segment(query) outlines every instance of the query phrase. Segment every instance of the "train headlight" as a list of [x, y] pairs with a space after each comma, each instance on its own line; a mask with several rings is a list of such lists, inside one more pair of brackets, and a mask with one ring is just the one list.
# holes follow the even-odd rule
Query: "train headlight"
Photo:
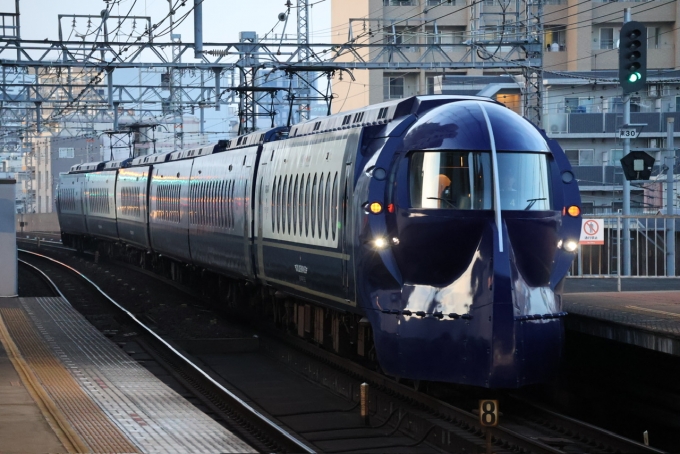
[[578, 242], [573, 240], [567, 240], [564, 244], [564, 249], [569, 252], [575, 252], [578, 247]]
[[369, 211], [374, 214], [378, 214], [382, 212], [382, 208], [383, 209], [381, 204], [377, 202], [372, 202], [374, 203], [370, 203], [369, 207]]
[[566, 213], [569, 215], [573, 217], [575, 217], [579, 216], [581, 212], [579, 207], [575, 205], [574, 205], [566, 208]]
[[381, 237], [378, 237], [373, 240], [373, 244], [376, 249], [381, 249], [385, 248], [388, 244], [387, 240], [385, 238]]

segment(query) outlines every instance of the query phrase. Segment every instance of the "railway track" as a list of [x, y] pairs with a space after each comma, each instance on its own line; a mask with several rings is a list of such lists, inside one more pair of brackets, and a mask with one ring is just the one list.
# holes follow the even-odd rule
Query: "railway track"
[[612, 433], [551, 411], [521, 399], [505, 394], [501, 396], [502, 413], [501, 426], [487, 429], [481, 426], [477, 415], [445, 401], [416, 390], [357, 364], [320, 349], [304, 340], [271, 332], [266, 336], [260, 336], [260, 350], [302, 374], [308, 379], [352, 401], [358, 401], [360, 383], [367, 382], [370, 386], [370, 404], [373, 426], [383, 425], [412, 437], [415, 446], [429, 445], [446, 452], [476, 452], [484, 449], [486, 429], [490, 431], [494, 452], [598, 453], [617, 452], [661, 452]]
[[[46, 283], [62, 298], [68, 299], [57, 285], [41, 268], [49, 268], [52, 274], [60, 275], [63, 284], [72, 286], [72, 291], [82, 295], [83, 301], [87, 300], [90, 305], [107, 303], [118, 313], [114, 316], [133, 329], [139, 337], [135, 340], [144, 345], [149, 353], [164, 366], [169, 368], [178, 380], [215, 413], [228, 426], [261, 452], [275, 451], [280, 452], [315, 452], [310, 447], [284, 430], [273, 421], [261, 414], [247, 403], [216, 381], [149, 328], [82, 273], [66, 264], [41, 254], [20, 250], [20, 254], [24, 257], [30, 256], [43, 262], [39, 266], [26, 260], [20, 260], [22, 266], [29, 267], [35, 272], [40, 274]], [[75, 274], [79, 280], [63, 276], [69, 272]]]

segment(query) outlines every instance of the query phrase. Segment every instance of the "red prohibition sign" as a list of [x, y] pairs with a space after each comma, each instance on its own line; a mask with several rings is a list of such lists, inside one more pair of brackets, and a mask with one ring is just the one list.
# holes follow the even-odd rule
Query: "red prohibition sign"
[[584, 232], [588, 235], [596, 235], [599, 230], [599, 226], [597, 222], [592, 220], [590, 220], [585, 222], [583, 228]]

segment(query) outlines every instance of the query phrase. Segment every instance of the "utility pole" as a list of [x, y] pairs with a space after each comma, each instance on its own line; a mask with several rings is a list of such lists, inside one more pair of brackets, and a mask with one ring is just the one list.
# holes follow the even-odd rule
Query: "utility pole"
[[[181, 107], [182, 96], [181, 93], [181, 78], [182, 74], [180, 69], [174, 68], [169, 68], [170, 100], [170, 108], [172, 113], [173, 123], [174, 150], [183, 149], [183, 129]], [[176, 65], [181, 63], [181, 55], [179, 45], [181, 42], [181, 34], [174, 34], [174, 19], [173, 0], [168, 0], [170, 10], [169, 13], [169, 19], [170, 35], [172, 44], [172, 62]]]
[[[670, 116], [667, 119], [667, 157], [666, 161], [667, 169], [667, 186], [666, 203], [667, 209], [666, 214], [669, 216], [675, 216], [674, 203], [675, 194], [674, 185], [674, 166], [675, 160], [674, 135], [674, 118]], [[666, 225], [666, 243], [667, 247], [666, 256], [667, 260], [666, 269], [666, 276], [675, 276], [675, 221], [674, 217], [668, 217]]]
[[[307, 64], [310, 56], [308, 47], [309, 41], [309, 25], [308, 21], [309, 7], [308, 0], [297, 0], [297, 40], [299, 48], [298, 61]], [[309, 73], [302, 73], [301, 77], [297, 75], [297, 96], [306, 99], [299, 104], [299, 121], [303, 121], [309, 119], [310, 113], [310, 98], [311, 91], [307, 84], [312, 82]], [[287, 6], [291, 3], [289, 0]]]

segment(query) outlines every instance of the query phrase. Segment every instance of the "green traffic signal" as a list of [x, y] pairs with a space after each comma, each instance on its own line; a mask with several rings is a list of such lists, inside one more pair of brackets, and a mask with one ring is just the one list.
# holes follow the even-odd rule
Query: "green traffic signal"
[[646, 85], [647, 74], [647, 30], [644, 24], [634, 21], [630, 21], [623, 24], [620, 33], [619, 60], [619, 82], [622, 88], [624, 94], [627, 94], [644, 90]]

